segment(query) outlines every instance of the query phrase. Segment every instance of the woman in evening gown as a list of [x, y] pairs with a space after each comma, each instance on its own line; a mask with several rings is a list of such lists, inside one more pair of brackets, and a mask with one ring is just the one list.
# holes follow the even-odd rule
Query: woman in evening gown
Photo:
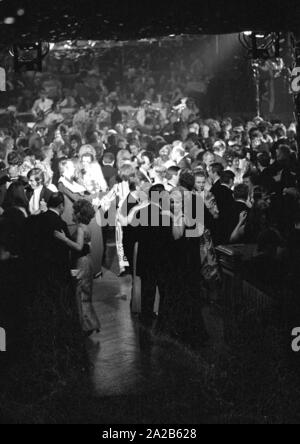
[[89, 225], [89, 229], [91, 236], [91, 254], [93, 266], [93, 273], [96, 278], [102, 274], [102, 263], [104, 247], [103, 245], [102, 226], [102, 222], [100, 213], [98, 209], [99, 193], [89, 186], [91, 182], [87, 182], [79, 175], [77, 175], [77, 180], [73, 179], [76, 177], [76, 169], [73, 160], [65, 160], [60, 163], [60, 168], [61, 176], [58, 185], [58, 189], [65, 195], [65, 210], [63, 216], [63, 220], [67, 223], [69, 230], [72, 235], [76, 232], [76, 225], [73, 220], [73, 204], [79, 200], [84, 199], [93, 203], [95, 211], [95, 214]]
[[55, 233], [56, 238], [62, 241], [75, 252], [76, 272], [77, 283], [76, 292], [82, 328], [85, 334], [89, 336], [95, 332], [99, 333], [101, 328], [100, 322], [97, 316], [92, 303], [93, 293], [93, 280], [94, 276], [93, 269], [93, 265], [90, 251], [91, 235], [88, 227], [91, 221], [95, 216], [95, 212], [91, 203], [83, 199], [74, 203], [73, 209], [74, 213], [73, 217], [77, 227], [75, 241], [72, 241], [65, 236], [65, 234], [58, 232]]
[[98, 277], [102, 276], [102, 268], [104, 249], [102, 226], [102, 216], [99, 210], [99, 205], [101, 197], [107, 192], [108, 188], [106, 181], [103, 174], [102, 169], [96, 158], [96, 154], [93, 153], [94, 148], [92, 146], [86, 145], [81, 148], [80, 155], [79, 170], [77, 174], [78, 183], [81, 184], [90, 195], [90, 199], [93, 203], [95, 211], [95, 216], [92, 220], [89, 227], [91, 235], [91, 254], [93, 265], [94, 276]]

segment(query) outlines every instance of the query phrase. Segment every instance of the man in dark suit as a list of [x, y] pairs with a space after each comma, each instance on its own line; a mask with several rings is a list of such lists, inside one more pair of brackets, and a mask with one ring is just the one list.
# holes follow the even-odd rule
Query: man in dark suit
[[8, 171], [6, 170], [2, 170], [0, 173], [0, 186], [6, 185], [6, 183], [10, 181], [9, 174], [8, 176]]
[[20, 206], [18, 206], [18, 198], [15, 201], [15, 206], [7, 208], [4, 212], [2, 217], [9, 223], [11, 231], [11, 237], [12, 249], [13, 247], [12, 253], [17, 256], [21, 255], [23, 251], [24, 239], [26, 235], [26, 230], [25, 232], [27, 217], [26, 209], [22, 207], [22, 203], [20, 201]]
[[11, 221], [5, 217], [0, 218], [0, 287], [1, 291], [0, 304], [0, 327], [6, 330], [6, 353], [0, 353], [1, 379], [0, 384], [3, 389], [7, 381], [7, 377], [24, 359], [28, 359], [27, 336], [28, 326], [27, 321], [29, 297], [26, 288], [26, 268], [22, 258], [15, 256], [19, 253], [15, 248], [15, 227], [12, 226]]
[[221, 175], [220, 180], [220, 184], [214, 186], [212, 191], [215, 197], [217, 205], [219, 210], [218, 229], [217, 244], [227, 244], [229, 241], [232, 233], [234, 229], [235, 219], [234, 215], [235, 207], [235, 203], [232, 190], [235, 176], [233, 172], [229, 171], [224, 171]]
[[114, 154], [110, 152], [106, 152], [103, 157], [102, 164], [102, 171], [105, 179], [110, 188], [112, 184], [116, 182], [117, 172], [117, 168], [115, 168], [115, 158]]
[[28, 185], [26, 188], [26, 195], [29, 205], [29, 213], [32, 215], [37, 215], [42, 211], [46, 211], [48, 202], [52, 194], [52, 193], [45, 185], [45, 176], [42, 170], [38, 168], [33, 168], [28, 174]]
[[153, 320], [153, 312], [156, 293], [157, 286], [160, 294], [160, 311], [163, 311], [162, 306], [164, 302], [166, 277], [168, 272], [168, 267], [170, 251], [170, 247], [172, 240], [172, 235], [171, 220], [165, 219], [170, 217], [162, 215], [163, 209], [163, 201], [159, 198], [165, 194], [167, 200], [168, 194], [162, 185], [155, 185], [150, 188], [149, 192], [150, 200], [149, 205], [138, 211], [136, 215], [136, 221], [141, 221], [140, 225], [135, 229], [138, 243], [137, 275], [141, 277], [141, 297], [142, 303], [141, 316], [141, 320], [147, 327], [151, 327]]
[[[39, 195], [39, 202], [40, 204], [43, 200], [47, 205], [49, 201], [49, 200], [53, 193], [53, 192], [44, 186], [43, 186]], [[30, 202], [34, 194], [34, 191], [31, 187], [27, 187], [25, 193], [28, 200], [28, 202]]]
[[10, 179], [8, 175], [8, 171], [6, 170], [2, 170], [0, 173], [0, 207], [2, 207], [5, 199], [7, 188], [7, 183], [11, 182], [10, 181]]
[[41, 350], [47, 350], [47, 359], [54, 364], [58, 373], [64, 377], [68, 375], [71, 369], [84, 368], [85, 362], [77, 303], [76, 298], [75, 286], [71, 276], [70, 251], [66, 245], [55, 237], [55, 231], [64, 232], [66, 236], [69, 236], [66, 224], [61, 217], [64, 210], [64, 195], [59, 192], [53, 194], [48, 203], [48, 211], [39, 215], [29, 218], [28, 237], [30, 241], [30, 251], [26, 250], [29, 255], [27, 262], [28, 272], [28, 281], [33, 302], [33, 310], [37, 323], [36, 332], [40, 337], [36, 339], [37, 343]]
[[38, 244], [32, 245], [35, 247], [38, 259], [43, 270], [51, 271], [57, 279], [61, 279], [65, 281], [70, 279], [70, 252], [68, 247], [62, 242], [56, 239], [54, 235], [55, 231], [64, 232], [66, 236], [70, 237], [66, 223], [62, 219], [61, 217], [64, 211], [64, 197], [62, 193], [58, 192], [51, 195], [51, 196], [48, 202], [48, 211], [36, 217], [31, 218], [32, 222], [31, 227], [36, 233], [36, 237]]
[[216, 192], [217, 193], [221, 186], [221, 182], [220, 179], [221, 175], [224, 170], [224, 168], [222, 164], [218, 163], [213, 163], [209, 168], [209, 176], [213, 184], [211, 189], [211, 193], [215, 196]]

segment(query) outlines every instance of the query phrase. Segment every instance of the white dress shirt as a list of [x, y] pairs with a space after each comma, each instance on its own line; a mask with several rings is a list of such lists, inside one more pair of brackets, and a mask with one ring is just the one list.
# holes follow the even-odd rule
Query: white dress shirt
[[147, 179], [149, 183], [152, 183], [152, 180], [150, 174], [150, 170], [149, 172], [147, 171], [142, 167], [141, 166], [140, 171], [145, 177], [145, 179]]
[[33, 195], [30, 200], [29, 205], [29, 210], [31, 215], [37, 214], [39, 212], [40, 208], [40, 200], [41, 194], [43, 187], [41, 186], [34, 190], [34, 191]]

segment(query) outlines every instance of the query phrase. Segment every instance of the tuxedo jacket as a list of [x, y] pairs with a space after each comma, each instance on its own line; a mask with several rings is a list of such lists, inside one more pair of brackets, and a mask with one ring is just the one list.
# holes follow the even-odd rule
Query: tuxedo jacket
[[191, 163], [190, 159], [186, 156], [178, 163], [178, 167], [182, 170], [190, 170], [191, 168]]
[[[43, 199], [47, 204], [49, 201], [49, 200], [53, 193], [49, 189], [44, 186], [43, 187], [40, 196], [40, 203]], [[34, 193], [34, 191], [29, 187], [30, 188], [26, 188], [25, 192], [28, 200], [29, 203]]]
[[8, 176], [5, 174], [0, 174], [0, 207], [3, 205], [5, 198], [7, 190], [7, 184], [10, 180]]
[[152, 184], [152, 180], [148, 174], [148, 176], [140, 169], [138, 172], [139, 179], [143, 182], [147, 183]]
[[111, 179], [116, 178], [117, 174], [118, 173], [116, 168], [112, 166], [108, 165], [102, 165], [102, 171], [105, 179], [108, 184], [110, 184]]
[[27, 218], [26, 217], [26, 213], [25, 209], [23, 211], [16, 207], [10, 207], [5, 210], [3, 215], [4, 219], [8, 221], [10, 226], [11, 232], [11, 245], [13, 249], [13, 254], [19, 256], [23, 253], [24, 249], [24, 241], [26, 237], [26, 232], [25, 230]]
[[31, 247], [40, 264], [44, 270], [48, 269], [54, 270], [57, 277], [70, 278], [70, 250], [62, 241], [55, 239], [54, 234], [55, 231], [64, 232], [68, 238], [70, 237], [68, 229], [66, 224], [59, 215], [50, 210], [40, 215], [29, 218], [29, 229], [30, 233]]
[[0, 175], [0, 186], [6, 185], [8, 181], [9, 183], [10, 179], [7, 173], [5, 172], [1, 172]]
[[10, 177], [6, 176], [0, 178], [0, 206], [5, 210], [11, 207], [12, 203], [11, 202], [12, 195], [10, 186], [17, 183], [23, 186], [25, 191], [25, 189], [27, 185], [27, 182], [23, 179], [25, 178], [20, 177], [12, 180]]
[[214, 196], [216, 199], [216, 195], [220, 189], [221, 185], [221, 183], [220, 179], [212, 186], [211, 191], [211, 192]]
[[162, 210], [157, 206], [153, 204], [149, 204], [148, 206], [138, 211], [136, 216], [137, 220], [147, 222], [133, 229], [133, 238], [139, 243], [137, 262], [137, 275], [142, 276], [148, 273], [156, 274], [164, 271], [170, 259], [170, 253], [173, 242], [172, 229], [172, 223], [166, 224], [162, 216]]
[[66, 222], [67, 225], [72, 233], [73, 235], [75, 224], [73, 220], [73, 204], [77, 201], [82, 199], [85, 197], [81, 194], [72, 192], [70, 189], [66, 188], [66, 187], [62, 182], [58, 182], [58, 190], [64, 195], [65, 201], [65, 207], [64, 212], [62, 216], [63, 221]]

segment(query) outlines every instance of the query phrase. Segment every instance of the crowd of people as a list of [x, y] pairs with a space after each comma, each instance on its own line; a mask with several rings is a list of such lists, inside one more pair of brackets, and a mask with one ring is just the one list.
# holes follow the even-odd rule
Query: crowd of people
[[[24, 73], [17, 77], [12, 67], [7, 69], [7, 92], [2, 103], [16, 108], [18, 112], [28, 112], [33, 107], [32, 96], [40, 90], [44, 82], [49, 89], [51, 99], [55, 99], [63, 108], [73, 108], [76, 102], [90, 100], [94, 103], [98, 102], [103, 105], [111, 92], [117, 93], [120, 104], [137, 108], [142, 100], [148, 100], [154, 103], [161, 101], [168, 103], [175, 102], [178, 98], [185, 97], [188, 92], [193, 92], [199, 97], [205, 96], [214, 73], [213, 67], [214, 59], [207, 55], [213, 52], [212, 44], [214, 40], [208, 37], [196, 38], [190, 40], [178, 38], [163, 39], [159, 42], [143, 42], [118, 46], [111, 45], [98, 48], [99, 43], [94, 42], [93, 48], [89, 46], [88, 42], [81, 42], [81, 50], [68, 44], [58, 44], [46, 59], [43, 73]], [[9, 67], [11, 60], [8, 58], [4, 65]], [[87, 48], [82, 51], [83, 44]]]
[[[14, 331], [13, 339], [17, 348], [24, 339], [24, 322], [32, 344], [38, 344], [39, 350], [46, 351], [57, 371], [67, 371], [66, 367], [79, 361], [79, 354], [72, 352], [84, 337], [99, 333], [101, 325], [92, 304], [94, 278], [101, 278], [109, 232], [114, 231], [120, 276], [130, 273], [133, 277], [133, 306], [140, 300], [140, 321], [148, 329], [155, 328], [193, 346], [201, 346], [209, 338], [201, 315], [204, 302], [216, 303], [220, 295], [221, 275], [215, 249], [218, 245], [241, 244], [256, 244], [258, 253], [247, 266], [264, 291], [283, 281], [285, 272], [296, 289], [300, 249], [299, 227], [300, 219], [299, 159], [295, 123], [288, 127], [280, 122], [268, 122], [258, 117], [248, 121], [225, 119], [203, 119], [196, 100], [180, 95], [166, 106], [161, 100], [158, 105], [142, 97], [136, 113], [129, 115], [120, 109], [118, 92], [111, 89], [100, 80], [94, 90], [96, 101], [77, 90], [64, 90], [64, 97], [52, 97], [44, 84], [36, 97], [27, 97], [35, 120], [34, 125], [21, 124], [12, 114], [11, 127], [2, 130], [0, 144], [0, 285], [10, 294], [9, 303], [1, 312], [6, 313], [7, 328]], [[72, 108], [72, 118], [63, 114], [62, 108]], [[153, 310], [158, 290], [160, 300], [159, 309]], [[137, 283], [139, 278], [141, 286], [140, 294]], [[1, 308], [5, 299], [1, 295]]]

